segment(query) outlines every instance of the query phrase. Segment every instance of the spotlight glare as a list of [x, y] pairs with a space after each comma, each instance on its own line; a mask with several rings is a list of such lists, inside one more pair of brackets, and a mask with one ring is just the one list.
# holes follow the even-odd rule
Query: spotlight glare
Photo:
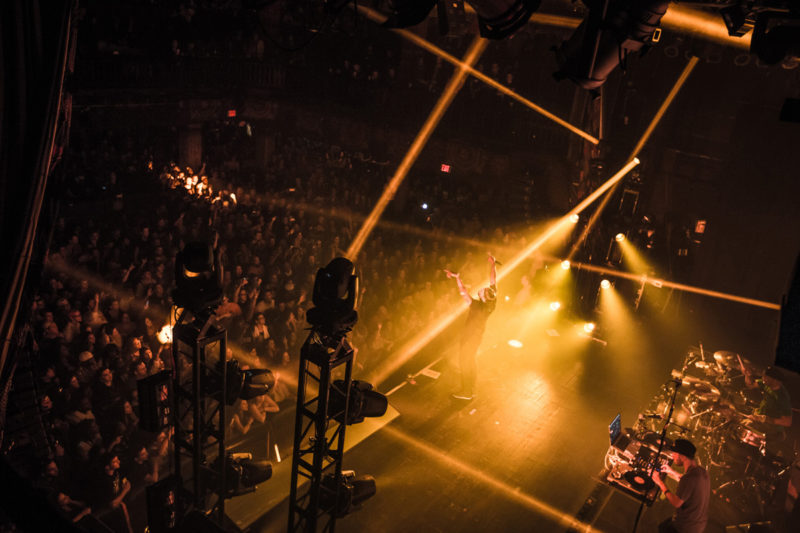
[[521, 341], [514, 339], [510, 339], [508, 342], [508, 343], [511, 347], [518, 348], [522, 348], [523, 345]]
[[592, 333], [595, 329], [596, 325], [592, 322], [588, 322], [584, 324], [583, 329], [586, 333]]
[[427, 210], [428, 209], [428, 205], [427, 203], [423, 203], [422, 202], [421, 207], [423, 210]]
[[615, 236], [615, 239], [617, 242], [621, 242], [625, 240], [625, 236], [623, 233], [619, 233]]
[[549, 306], [552, 311], [557, 311], [561, 306], [560, 302], [556, 301], [549, 303]]
[[570, 267], [570, 261], [568, 260], [563, 260], [561, 263], [561, 268], [565, 270], [568, 270]]
[[510, 296], [506, 295], [504, 299], [506, 302], [510, 301]]
[[609, 289], [611, 285], [610, 281], [606, 279], [603, 279], [600, 285], [602, 289]]
[[162, 328], [157, 334], [157, 340], [162, 344], [168, 344], [172, 342], [172, 326], [166, 323]]
[[571, 215], [570, 214], [569, 221], [573, 224], [577, 224], [580, 218], [580, 216], [576, 213]]

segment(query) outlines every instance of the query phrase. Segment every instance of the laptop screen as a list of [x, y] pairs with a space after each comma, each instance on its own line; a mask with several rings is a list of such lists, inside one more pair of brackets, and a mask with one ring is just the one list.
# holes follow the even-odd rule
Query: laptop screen
[[609, 427], [609, 433], [610, 441], [611, 445], [613, 445], [621, 433], [621, 414], [618, 413], [612, 421]]

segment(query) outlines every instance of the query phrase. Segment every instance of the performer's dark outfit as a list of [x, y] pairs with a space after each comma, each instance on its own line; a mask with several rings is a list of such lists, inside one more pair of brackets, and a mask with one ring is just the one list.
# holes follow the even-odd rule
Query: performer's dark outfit
[[679, 481], [676, 493], [684, 502], [676, 511], [671, 523], [673, 530], [682, 533], [703, 533], [706, 527], [710, 495], [710, 479], [707, 471], [702, 466], [693, 466], [686, 471]]
[[[659, 533], [704, 533], [708, 519], [710, 498], [710, 479], [707, 471], [695, 461], [696, 448], [689, 440], [679, 438], [669, 447], [673, 453], [673, 464], [685, 468], [682, 475], [674, 471], [669, 465], [664, 465], [660, 471], [653, 472], [652, 479], [663, 493], [666, 499], [675, 509], [674, 515], [662, 522], [658, 529]], [[673, 495], [660, 476], [664, 474], [678, 480], [677, 489]]]
[[778, 418], [792, 415], [792, 405], [790, 396], [785, 386], [781, 385], [779, 389], [775, 390], [765, 384], [763, 380], [759, 378], [756, 382], [762, 393], [762, 400], [759, 406], [756, 410], [756, 413], [765, 415], [771, 418]]
[[457, 400], [472, 400], [477, 375], [476, 356], [481, 342], [489, 315], [493, 312], [496, 306], [496, 262], [493, 255], [489, 254], [489, 286], [478, 291], [479, 299], [470, 297], [466, 287], [461, 280], [458, 274], [445, 270], [448, 278], [455, 278], [462, 298], [469, 303], [468, 314], [459, 343], [459, 359], [462, 385], [460, 391], [452, 395]]
[[[479, 299], [472, 298], [469, 308], [463, 335], [461, 339], [459, 356], [462, 382], [462, 391], [468, 396], [472, 396], [475, 387], [477, 370], [476, 359], [477, 352], [480, 345], [489, 315], [493, 312], [496, 306], [496, 300], [489, 300], [485, 302]], [[496, 291], [496, 287], [492, 284], [491, 288]]]

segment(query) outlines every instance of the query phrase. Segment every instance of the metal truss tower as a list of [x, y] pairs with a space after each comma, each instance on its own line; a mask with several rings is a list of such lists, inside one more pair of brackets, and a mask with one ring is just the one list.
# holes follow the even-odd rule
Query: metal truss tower
[[181, 314], [173, 330], [173, 362], [174, 366], [173, 399], [175, 433], [173, 438], [177, 491], [177, 516], [185, 516], [190, 509], [208, 510], [211, 517], [216, 513], [217, 523], [221, 525], [224, 517], [225, 465], [225, 398], [227, 381], [226, 348], [226, 330], [213, 324], [213, 315], [196, 316], [192, 322], [183, 323], [185, 314]]
[[[349, 395], [354, 351], [343, 333], [330, 335], [322, 332], [320, 328], [313, 328], [301, 349], [291, 482], [289, 518], [289, 532], [316, 533], [319, 524], [322, 532], [334, 532], [337, 513], [337, 505], [343, 496], [340, 492], [346, 423], [349, 406]], [[333, 383], [332, 374], [344, 366], [343, 382]], [[332, 408], [332, 393], [344, 400], [343, 413], [340, 404]]]

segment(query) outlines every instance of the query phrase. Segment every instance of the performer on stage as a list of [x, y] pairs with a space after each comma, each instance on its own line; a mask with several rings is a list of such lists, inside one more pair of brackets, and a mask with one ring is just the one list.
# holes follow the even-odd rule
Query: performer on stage
[[459, 343], [459, 358], [462, 384], [460, 390], [452, 395], [454, 399], [465, 400], [472, 400], [474, 393], [477, 372], [476, 359], [478, 349], [480, 345], [489, 315], [493, 312], [496, 306], [496, 261], [490, 252], [488, 256], [489, 266], [489, 286], [478, 290], [478, 299], [471, 298], [458, 273], [445, 270], [447, 277], [456, 280], [459, 292], [464, 300], [469, 304], [468, 314]]
[[754, 380], [751, 372], [742, 364], [742, 371], [745, 377], [745, 384], [749, 389], [760, 388], [762, 395], [762, 400], [753, 417], [756, 421], [765, 423], [782, 433], [783, 429], [792, 425], [792, 408], [790, 395], [783, 384], [783, 377], [780, 370], [771, 366], [766, 368], [761, 379]]
[[751, 371], [742, 364], [742, 371], [745, 377], [745, 385], [751, 389], [759, 388], [763, 397], [755, 412], [748, 417], [756, 423], [748, 422], [756, 429], [762, 432], [766, 439], [766, 451], [770, 454], [784, 457], [789, 462], [793, 461], [794, 449], [794, 442], [787, 438], [786, 429], [792, 426], [792, 407], [790, 395], [783, 383], [784, 378], [780, 370], [772, 366], [767, 367], [764, 371], [761, 379], [754, 379]]
[[708, 518], [710, 493], [710, 479], [706, 470], [695, 460], [696, 448], [691, 442], [685, 439], [677, 439], [671, 447], [673, 454], [673, 464], [684, 468], [684, 473], [680, 474], [668, 466], [662, 467], [662, 471], [679, 482], [676, 492], [671, 492], [662, 479], [660, 472], [653, 472], [652, 479], [664, 494], [669, 503], [676, 508], [675, 514], [659, 525], [659, 533], [704, 533]]

